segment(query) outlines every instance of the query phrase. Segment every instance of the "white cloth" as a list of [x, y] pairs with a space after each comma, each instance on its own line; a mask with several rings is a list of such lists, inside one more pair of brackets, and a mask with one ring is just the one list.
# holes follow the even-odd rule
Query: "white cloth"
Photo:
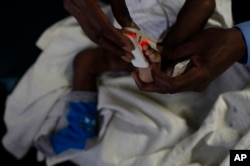
[[[145, 93], [139, 91], [133, 81], [129, 76], [110, 79], [104, 75], [99, 86], [98, 101], [100, 114], [105, 118], [99, 138], [99, 144], [87, 151], [69, 151], [59, 156], [46, 159], [48, 166], [56, 164], [66, 160], [70, 160], [78, 165], [89, 166], [184, 166], [216, 165], [229, 166], [228, 158], [229, 150], [235, 147], [245, 149], [250, 149], [250, 125], [249, 104], [250, 90], [246, 88], [250, 80], [249, 72], [242, 65], [236, 64], [211, 84], [204, 93], [180, 93], [172, 95], [166, 94]], [[29, 150], [40, 135], [49, 133], [53, 130], [60, 128], [64, 125], [66, 97], [70, 90], [72, 74], [71, 61], [80, 50], [90, 47], [97, 47], [84, 34], [74, 18], [70, 17], [52, 26], [42, 35], [37, 44], [43, 51], [39, 58], [19, 82], [13, 93], [8, 96], [4, 118], [7, 130], [2, 141], [5, 148], [17, 158], [22, 158]], [[144, 17], [148, 18], [156, 16], [154, 12], [149, 12], [152, 0], [148, 0], [148, 9]], [[42, 160], [44, 156], [38, 151], [38, 160]], [[169, 3], [175, 5], [181, 2], [174, 0]], [[229, 10], [220, 10], [227, 15]], [[219, 19], [229, 19], [225, 16]], [[132, 9], [139, 6], [133, 5]], [[225, 5], [229, 2], [225, 0]]]
[[[167, 27], [171, 27], [176, 20], [176, 16], [186, 0], [126, 0], [127, 5], [131, 16], [135, 22], [141, 29], [143, 31], [155, 39], [159, 39], [162, 34], [166, 29]], [[216, 26], [219, 27], [232, 27], [233, 23], [231, 7], [231, 0], [216, 0], [216, 6], [215, 10], [213, 14], [209, 19], [206, 27]], [[118, 28], [119, 26], [116, 21], [115, 24]]]

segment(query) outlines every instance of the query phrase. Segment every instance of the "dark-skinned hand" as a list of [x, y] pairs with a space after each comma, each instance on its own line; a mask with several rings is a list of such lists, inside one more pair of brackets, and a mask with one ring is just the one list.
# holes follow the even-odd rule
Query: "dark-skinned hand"
[[205, 89], [213, 80], [225, 71], [237, 61], [244, 58], [246, 51], [246, 45], [242, 36], [241, 31], [235, 28], [228, 29], [216, 28], [211, 28], [203, 31], [199, 34], [185, 43], [181, 45], [168, 56], [166, 60], [169, 61], [187, 58], [191, 59], [190, 65], [184, 73], [180, 75], [175, 77], [171, 77], [166, 74], [166, 72], [161, 70], [157, 64], [152, 63], [151, 65], [152, 75], [155, 82], [149, 83], [145, 83], [140, 80], [136, 71], [133, 72], [132, 75], [135, 80], [137, 85], [141, 90], [149, 92], [168, 93], [174, 93], [186, 91], [201, 91]]
[[109, 51], [114, 54], [122, 57], [123, 56], [131, 56], [130, 53], [133, 48], [133, 46], [129, 39], [122, 34], [121, 30], [115, 28], [105, 14], [101, 9], [100, 5], [98, 0], [64, 0], [64, 6], [67, 11], [74, 16], [82, 28], [83, 30], [88, 36], [93, 41]]
[[[186, 0], [183, 6], [180, 10], [178, 14], [175, 22], [172, 26], [167, 29], [167, 33], [163, 40], [159, 44], [158, 42], [158, 47], [159, 53], [162, 58], [163, 63], [165, 63], [165, 57], [168, 57], [168, 54], [171, 54], [172, 50], [180, 44], [182, 43], [203, 29], [207, 22], [209, 18], [213, 13], [215, 9], [215, 0]], [[151, 60], [154, 59], [154, 57], [151, 57], [152, 55], [156, 57], [159, 55], [155, 54], [153, 50], [150, 51], [148, 51], [149, 55], [146, 55], [150, 62], [155, 62]], [[171, 68], [169, 65], [167, 67]]]

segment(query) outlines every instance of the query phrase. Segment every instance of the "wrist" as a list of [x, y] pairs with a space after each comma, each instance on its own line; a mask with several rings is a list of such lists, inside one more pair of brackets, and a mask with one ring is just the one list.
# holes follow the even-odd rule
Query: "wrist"
[[229, 32], [231, 36], [231, 38], [234, 42], [230, 43], [232, 44], [232, 48], [234, 48], [234, 54], [236, 57], [236, 61], [240, 62], [238, 63], [246, 64], [247, 62], [247, 58], [248, 60], [247, 55], [246, 44], [244, 40], [244, 38], [241, 32], [238, 28], [231, 28], [229, 31]]
[[245, 22], [235, 25], [235, 29], [236, 29], [240, 32], [241, 36], [241, 42], [242, 40], [244, 44], [244, 48], [245, 52], [242, 58], [239, 62], [244, 64], [245, 66], [249, 67], [250, 65], [250, 21], [246, 21], [248, 22]]

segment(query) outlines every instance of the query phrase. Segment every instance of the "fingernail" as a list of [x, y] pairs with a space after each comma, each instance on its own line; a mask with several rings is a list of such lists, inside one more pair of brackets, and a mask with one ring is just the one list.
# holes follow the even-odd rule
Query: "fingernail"
[[146, 50], [148, 51], [145, 51], [145, 55], [150, 56], [152, 52], [150, 50]]
[[163, 49], [163, 47], [159, 45], [157, 45], [157, 49], [161, 52]]
[[143, 46], [142, 48], [144, 51], [148, 49], [148, 45]]
[[120, 57], [125, 61], [128, 62], [130, 62], [130, 60], [125, 56]]
[[131, 48], [130, 50], [127, 46], [125, 46], [121, 48], [125, 51], [130, 52], [131, 52]]

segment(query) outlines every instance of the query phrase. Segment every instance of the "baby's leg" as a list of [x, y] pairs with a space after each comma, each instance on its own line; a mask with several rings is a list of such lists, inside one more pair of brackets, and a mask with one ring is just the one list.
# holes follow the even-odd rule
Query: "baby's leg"
[[97, 76], [105, 72], [112, 71], [128, 71], [128, 72], [132, 69], [132, 65], [131, 64], [126, 62], [119, 57], [115, 55], [113, 55], [103, 49], [99, 47], [97, 48], [85, 50], [79, 53], [76, 57], [74, 61], [74, 67], [73, 90], [82, 91], [96, 91], [96, 80]]
[[96, 79], [98, 75], [104, 72], [111, 71], [128, 71], [132, 65], [125, 62], [118, 57], [113, 55], [109, 54], [101, 48], [94, 48], [80, 52], [75, 58], [73, 64], [73, 74], [74, 72], [72, 91], [69, 96], [68, 104], [67, 123], [68, 123], [66, 127], [48, 136], [41, 136], [37, 142], [37, 146], [45, 155], [50, 156], [57, 155], [69, 149], [85, 150], [91, 147], [96, 144], [97, 140], [96, 139], [98, 133], [96, 120], [98, 112], [97, 111], [97, 99], [96, 101], [97, 92]]

